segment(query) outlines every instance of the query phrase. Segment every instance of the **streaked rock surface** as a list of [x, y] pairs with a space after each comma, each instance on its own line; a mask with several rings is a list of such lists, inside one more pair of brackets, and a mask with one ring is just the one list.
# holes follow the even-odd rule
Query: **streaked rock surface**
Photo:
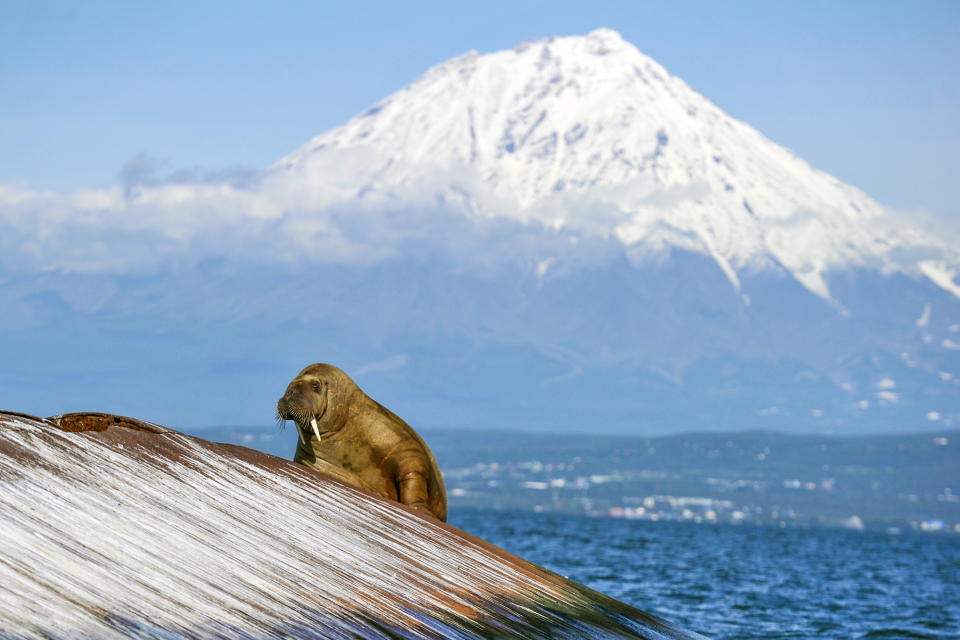
[[456, 529], [287, 461], [237, 446], [213, 443], [145, 422], [101, 414], [76, 414], [48, 419], [0, 411], [0, 638], [98, 637], [229, 638], [303, 637], [308, 638], [701, 638], [531, 564]]

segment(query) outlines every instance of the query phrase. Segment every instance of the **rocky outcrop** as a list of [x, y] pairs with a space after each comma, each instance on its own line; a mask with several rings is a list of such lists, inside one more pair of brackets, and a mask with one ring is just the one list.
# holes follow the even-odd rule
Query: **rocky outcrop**
[[325, 638], [699, 638], [650, 615], [538, 567], [455, 528], [291, 462], [238, 446], [213, 443], [139, 420], [97, 413], [72, 414], [45, 419], [0, 411], [0, 638], [98, 637], [233, 638], [300, 637]]

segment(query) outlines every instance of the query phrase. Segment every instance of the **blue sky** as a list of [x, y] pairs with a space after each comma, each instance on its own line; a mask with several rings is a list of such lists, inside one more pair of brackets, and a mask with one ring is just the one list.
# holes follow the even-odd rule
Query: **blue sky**
[[[723, 108], [811, 162], [895, 209], [932, 212], [958, 226], [955, 150], [960, 147], [959, 2], [561, 2], [414, 3], [64, 2], [7, 0], [0, 3], [0, 349], [0, 407], [42, 414], [96, 408], [181, 425], [268, 423], [281, 382], [312, 360], [332, 361], [376, 384], [373, 394], [422, 425], [493, 424], [489, 404], [527, 425], [549, 425], [544, 406], [574, 421], [619, 384], [643, 386], [649, 359], [636, 355], [634, 374], [581, 367], [576, 344], [554, 352], [555, 345], [585, 334], [583, 352], [608, 349], [606, 342], [590, 342], [595, 327], [619, 326], [621, 296], [634, 291], [616, 271], [598, 270], [596, 284], [582, 285], [600, 310], [542, 337], [574, 288], [544, 296], [541, 316], [523, 311], [527, 293], [466, 272], [446, 280], [450, 265], [541, 264], [569, 239], [533, 226], [480, 226], [419, 208], [400, 218], [386, 210], [362, 217], [289, 193], [285, 181], [236, 190], [215, 179], [172, 183], [136, 196], [118, 191], [122, 173], [185, 170], [224, 175], [237, 168], [261, 169], [421, 76], [428, 68], [469, 50], [496, 51], [532, 39], [612, 28]], [[575, 265], [620, 265], [621, 245], [577, 244]], [[694, 350], [662, 339], [672, 393]], [[955, 299], [939, 299], [932, 323], [956, 323]], [[899, 339], [912, 350], [923, 306], [915, 306]], [[681, 335], [674, 324], [623, 333], [641, 345], [648, 335]], [[621, 428], [634, 423], [637, 406], [613, 404]], [[952, 367], [953, 346], [936, 351], [929, 367]], [[734, 290], [692, 287], [709, 304]], [[698, 286], [723, 273], [679, 270]], [[797, 424], [817, 428], [807, 405], [799, 404]], [[672, 412], [660, 397], [644, 406], [661, 417]], [[579, 387], [597, 390], [592, 402], [563, 390]], [[476, 299], [506, 313], [497, 325]], [[716, 333], [698, 330], [706, 354]], [[682, 299], [677, 316], [700, 318]], [[404, 256], [404, 270], [384, 263], [390, 255]], [[792, 309], [777, 298], [766, 309]], [[937, 394], [947, 382], [930, 375]], [[48, 386], [60, 389], [53, 406]]]
[[956, 150], [960, 144], [960, 3], [954, 2], [576, 2], [397, 3], [251, 2], [63, 2], [6, 0], [0, 10], [0, 183], [62, 191], [115, 184], [120, 166], [141, 152], [164, 161], [169, 169], [196, 168], [212, 171], [235, 167], [261, 168], [416, 78], [430, 66], [470, 49], [488, 52], [549, 35], [583, 33], [601, 26], [611, 27], [733, 115], [744, 120], [824, 170], [863, 189], [886, 205], [960, 218], [955, 192]]

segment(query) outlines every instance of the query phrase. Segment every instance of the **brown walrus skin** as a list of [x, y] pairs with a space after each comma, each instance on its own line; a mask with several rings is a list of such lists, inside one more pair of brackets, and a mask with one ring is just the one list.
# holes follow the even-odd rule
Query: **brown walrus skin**
[[[365, 394], [349, 376], [337, 367], [327, 364], [312, 364], [301, 371], [288, 386], [277, 406], [278, 420], [294, 420], [300, 436], [294, 460], [384, 497], [429, 513], [442, 521], [447, 519], [447, 501], [444, 482], [435, 458], [423, 440], [406, 422]], [[315, 419], [320, 439], [318, 439], [310, 422]]]

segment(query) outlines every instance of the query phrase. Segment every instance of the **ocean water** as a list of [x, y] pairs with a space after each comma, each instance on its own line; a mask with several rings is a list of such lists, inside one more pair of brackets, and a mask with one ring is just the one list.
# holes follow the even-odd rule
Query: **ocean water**
[[505, 549], [588, 586], [716, 640], [781, 639], [960, 639], [960, 538], [915, 534], [891, 535], [830, 529], [810, 530], [618, 520], [561, 515], [460, 509], [450, 513], [450, 523]]

